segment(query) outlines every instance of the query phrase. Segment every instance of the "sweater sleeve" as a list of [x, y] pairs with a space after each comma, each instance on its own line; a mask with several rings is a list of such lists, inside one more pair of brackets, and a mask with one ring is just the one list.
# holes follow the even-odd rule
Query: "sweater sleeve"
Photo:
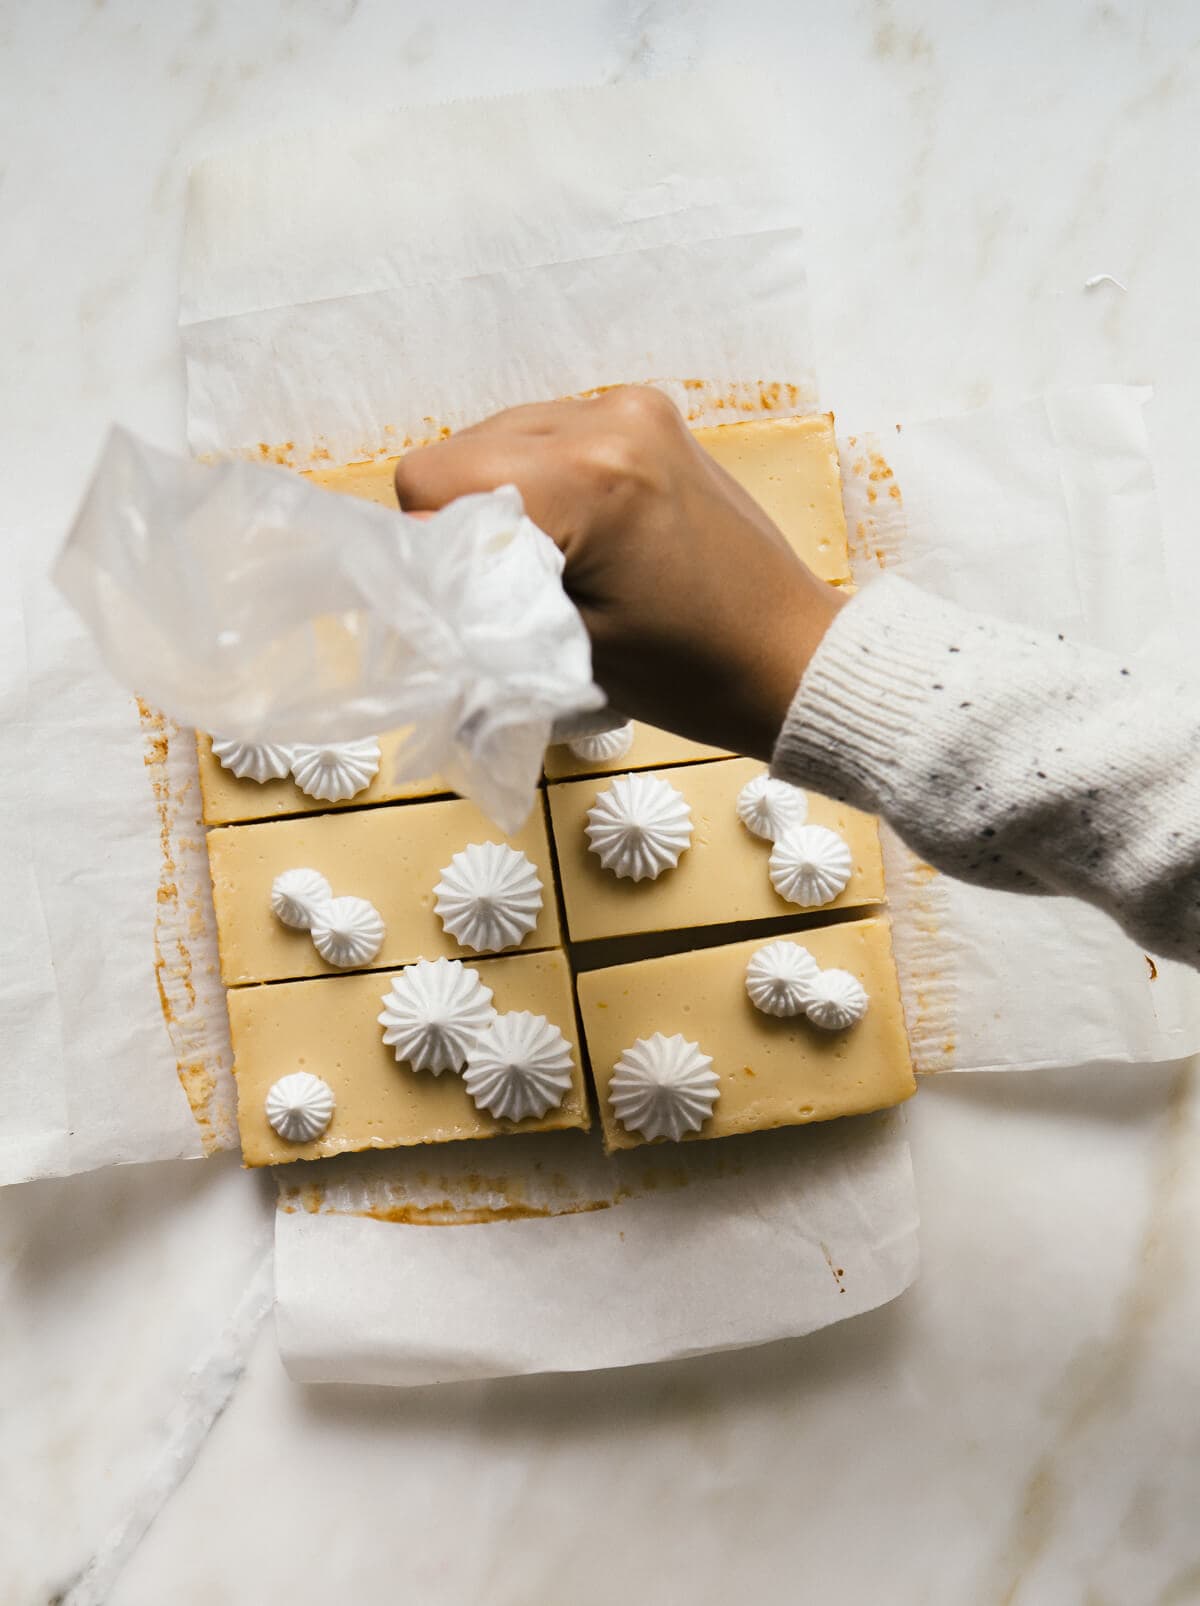
[[805, 673], [778, 737], [772, 768], [776, 775], [884, 817], [913, 849], [937, 868], [966, 881], [1008, 890], [1073, 894], [1105, 910], [1146, 948], [1200, 966], [1200, 684], [1178, 671], [1132, 665], [1093, 649], [970, 614], [893, 577], [881, 577], [839, 612]]

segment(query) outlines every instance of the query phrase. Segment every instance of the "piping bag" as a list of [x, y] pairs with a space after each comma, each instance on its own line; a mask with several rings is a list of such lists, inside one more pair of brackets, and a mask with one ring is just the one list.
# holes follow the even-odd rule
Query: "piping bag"
[[590, 643], [582, 618], [564, 590], [562, 554], [528, 518], [515, 486], [463, 497], [426, 520], [318, 488], [291, 470], [238, 460], [205, 464], [152, 447], [117, 427], [110, 434], [53, 572], [56, 582], [87, 624], [114, 678], [184, 724], [246, 742], [331, 743], [402, 729], [395, 780], [440, 776], [508, 832], [518, 829], [532, 807], [547, 741], [615, 723], [592, 679]]

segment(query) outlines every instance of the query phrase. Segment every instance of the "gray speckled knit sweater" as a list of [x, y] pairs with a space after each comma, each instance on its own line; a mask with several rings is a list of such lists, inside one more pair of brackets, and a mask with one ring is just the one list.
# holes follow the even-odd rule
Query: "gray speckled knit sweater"
[[893, 577], [882, 577], [841, 610], [809, 666], [779, 735], [772, 766], [775, 775], [884, 816], [903, 839], [930, 863], [963, 880], [1016, 891], [1070, 893], [1103, 908], [1150, 950], [1200, 966], [1200, 681], [1129, 665], [1103, 653], [966, 612]]

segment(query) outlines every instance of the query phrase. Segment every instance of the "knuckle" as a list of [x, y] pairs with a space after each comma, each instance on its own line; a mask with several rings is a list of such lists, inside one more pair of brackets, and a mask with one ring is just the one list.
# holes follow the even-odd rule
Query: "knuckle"
[[660, 427], [678, 421], [678, 415], [675, 406], [663, 392], [646, 385], [623, 385], [614, 388], [606, 397], [607, 411], [627, 425], [636, 428]]

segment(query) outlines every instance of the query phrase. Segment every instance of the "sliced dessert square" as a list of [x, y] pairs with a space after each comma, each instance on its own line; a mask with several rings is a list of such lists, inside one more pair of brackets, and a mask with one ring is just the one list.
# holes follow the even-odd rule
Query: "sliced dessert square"
[[297, 750], [217, 742], [217, 750], [226, 756], [223, 763], [214, 752], [213, 737], [197, 733], [197, 753], [204, 822], [207, 826], [244, 822], [449, 794], [449, 787], [437, 777], [399, 783], [393, 779], [401, 733], [392, 732], [377, 739], [378, 759], [372, 763], [369, 743], [343, 744], [350, 761], [338, 762], [338, 747], [299, 754], [301, 777], [326, 795], [314, 796], [305, 792], [293, 777], [290, 761]]
[[[529, 950], [559, 946], [560, 938], [548, 836], [541, 799], [521, 832], [506, 838], [475, 805], [460, 798], [213, 828], [207, 835], [223, 980], [227, 986], [337, 973], [340, 969], [387, 968], [422, 957], [473, 958], [477, 951]], [[376, 912], [374, 923], [361, 904]]]
[[[243, 1157], [246, 1166], [275, 1164], [370, 1148], [388, 1148], [489, 1137], [508, 1132], [539, 1132], [590, 1126], [590, 1114], [581, 1063], [569, 969], [560, 949], [473, 961], [455, 967], [460, 981], [471, 983], [494, 1011], [552, 1046], [542, 1057], [551, 1067], [546, 1096], [555, 1099], [542, 1113], [517, 1120], [501, 1119], [474, 1101], [463, 1075], [454, 1069], [416, 1069], [387, 1043], [379, 1018], [392, 991], [393, 973], [369, 973], [232, 989], [228, 998]], [[290, 1138], [277, 1130], [267, 1112], [272, 1092], [271, 1113]], [[278, 1085], [298, 1076], [293, 1092]]]
[[766, 512], [798, 554], [821, 579], [842, 584], [851, 578], [837, 444], [832, 415], [812, 415], [803, 417], [755, 420], [694, 430], [696, 440]]
[[[581, 1017], [607, 1150], [633, 1147], [656, 1137], [709, 1138], [842, 1117], [895, 1105], [913, 1095], [915, 1085], [888, 924], [878, 917], [801, 931], [791, 935], [705, 948], [582, 973], [577, 980]], [[752, 983], [760, 1002], [754, 1003], [746, 981], [753, 960]]]
[[[883, 868], [876, 819], [817, 795], [772, 782], [765, 801], [778, 797], [779, 818], [757, 826], [780, 834], [778, 842], [757, 833], [738, 813], [752, 812], [753, 794], [765, 788], [764, 767], [754, 760], [728, 759], [590, 781], [564, 781], [547, 789], [569, 937], [576, 942], [874, 905], [884, 900]], [[640, 848], [625, 866], [621, 856], [622, 829]], [[829, 858], [828, 874], [821, 873], [820, 855]], [[806, 874], [806, 855], [815, 862]]]

